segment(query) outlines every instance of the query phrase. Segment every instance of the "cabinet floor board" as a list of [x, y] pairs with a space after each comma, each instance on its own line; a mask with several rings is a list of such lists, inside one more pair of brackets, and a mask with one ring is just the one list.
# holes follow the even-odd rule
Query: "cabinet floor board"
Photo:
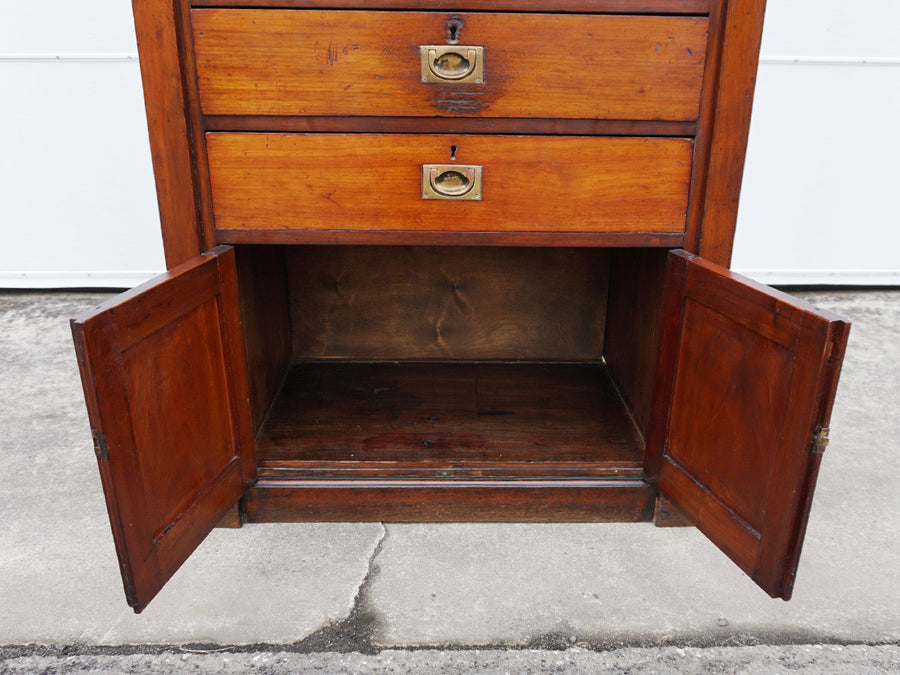
[[499, 363], [371, 363], [316, 363], [294, 364], [258, 438], [258, 459], [262, 476], [296, 471], [306, 476], [337, 477], [344, 471], [365, 471], [375, 478], [384, 464], [402, 465], [408, 475], [421, 475], [422, 470], [488, 471], [489, 476], [520, 475], [539, 468], [542, 475], [591, 476], [639, 473], [644, 454], [643, 441], [618, 396], [603, 364]]

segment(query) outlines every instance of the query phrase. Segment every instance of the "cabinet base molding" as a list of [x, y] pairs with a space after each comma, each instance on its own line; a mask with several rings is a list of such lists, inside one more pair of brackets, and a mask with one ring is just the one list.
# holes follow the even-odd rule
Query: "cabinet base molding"
[[642, 480], [460, 480], [372, 480], [368, 481], [316, 480], [261, 480], [248, 490], [243, 501], [246, 522], [364, 521], [423, 522], [643, 522], [652, 520], [656, 491]]
[[216, 526], [217, 528], [228, 529], [240, 529], [243, 525], [243, 516], [239, 503], [231, 507], [220, 520]]
[[653, 521], [656, 527], [689, 527], [694, 525], [688, 518], [671, 500], [660, 494], [657, 496]]

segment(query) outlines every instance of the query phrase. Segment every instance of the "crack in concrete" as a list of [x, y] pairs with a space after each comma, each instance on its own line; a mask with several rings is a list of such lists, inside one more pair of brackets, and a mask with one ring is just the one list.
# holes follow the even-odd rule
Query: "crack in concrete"
[[354, 601], [354, 607], [364, 602], [368, 605], [368, 591], [370, 581], [378, 574], [379, 570], [376, 564], [376, 560], [381, 553], [388, 535], [388, 531], [385, 522], [380, 522], [382, 532], [368, 560], [367, 572], [358, 589]]
[[373, 644], [373, 638], [378, 627], [379, 617], [371, 605], [369, 595], [371, 584], [379, 571], [376, 561], [381, 553], [388, 535], [386, 524], [381, 521], [382, 533], [369, 556], [366, 574], [357, 589], [350, 612], [345, 619], [332, 622], [295, 644], [298, 649], [305, 652], [334, 651], [373, 654], [380, 652], [383, 648]]

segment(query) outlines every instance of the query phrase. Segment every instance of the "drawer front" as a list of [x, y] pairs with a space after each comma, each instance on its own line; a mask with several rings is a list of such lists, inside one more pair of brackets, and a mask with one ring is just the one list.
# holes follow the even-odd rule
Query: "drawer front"
[[[485, 117], [691, 121], [697, 119], [709, 21], [703, 17], [527, 14], [332, 11], [204, 9], [191, 12], [201, 108], [206, 115], [347, 116], [481, 116]], [[447, 46], [452, 38], [466, 57], [465, 47], [483, 47], [483, 82], [424, 83], [420, 46]]]
[[[684, 233], [692, 151], [692, 141], [678, 138], [651, 138], [325, 134], [209, 133], [207, 138], [214, 219], [218, 230], [306, 230], [383, 231]], [[423, 199], [423, 164], [481, 166], [481, 199]]]

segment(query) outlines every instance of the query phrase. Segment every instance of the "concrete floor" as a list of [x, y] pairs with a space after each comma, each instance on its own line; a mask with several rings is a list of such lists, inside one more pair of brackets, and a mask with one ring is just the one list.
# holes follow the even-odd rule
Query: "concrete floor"
[[66, 318], [108, 296], [94, 293], [0, 293], [0, 477], [0, 644], [105, 645], [214, 644], [291, 644], [296, 651], [377, 651], [382, 648], [486, 645], [560, 649], [671, 644], [676, 647], [732, 644], [899, 643], [900, 632], [900, 455], [893, 446], [900, 434], [900, 291], [803, 292], [812, 301], [854, 321], [832, 423], [832, 440], [823, 463], [793, 600], [787, 603], [767, 597], [695, 529], [658, 529], [649, 524], [308, 524], [252, 525], [239, 530], [215, 530], [142, 615], [135, 615], [125, 604]]
[[833, 674], [900, 673], [900, 647], [892, 645], [817, 645], [752, 646], [696, 648], [690, 647], [624, 648], [596, 652], [576, 647], [563, 651], [519, 649], [439, 650], [382, 650], [375, 654], [345, 653], [303, 653], [280, 651], [217, 651], [189, 649], [146, 650], [116, 654], [99, 653], [49, 654], [32, 653], [5, 658], [0, 647], [0, 673], [39, 673], [43, 675], [81, 673], [157, 673], [230, 674], [321, 673], [449, 675], [468, 672], [502, 675], [540, 673], [625, 673], [631, 675], [658, 675], [662, 673], [768, 675], [783, 673]]

